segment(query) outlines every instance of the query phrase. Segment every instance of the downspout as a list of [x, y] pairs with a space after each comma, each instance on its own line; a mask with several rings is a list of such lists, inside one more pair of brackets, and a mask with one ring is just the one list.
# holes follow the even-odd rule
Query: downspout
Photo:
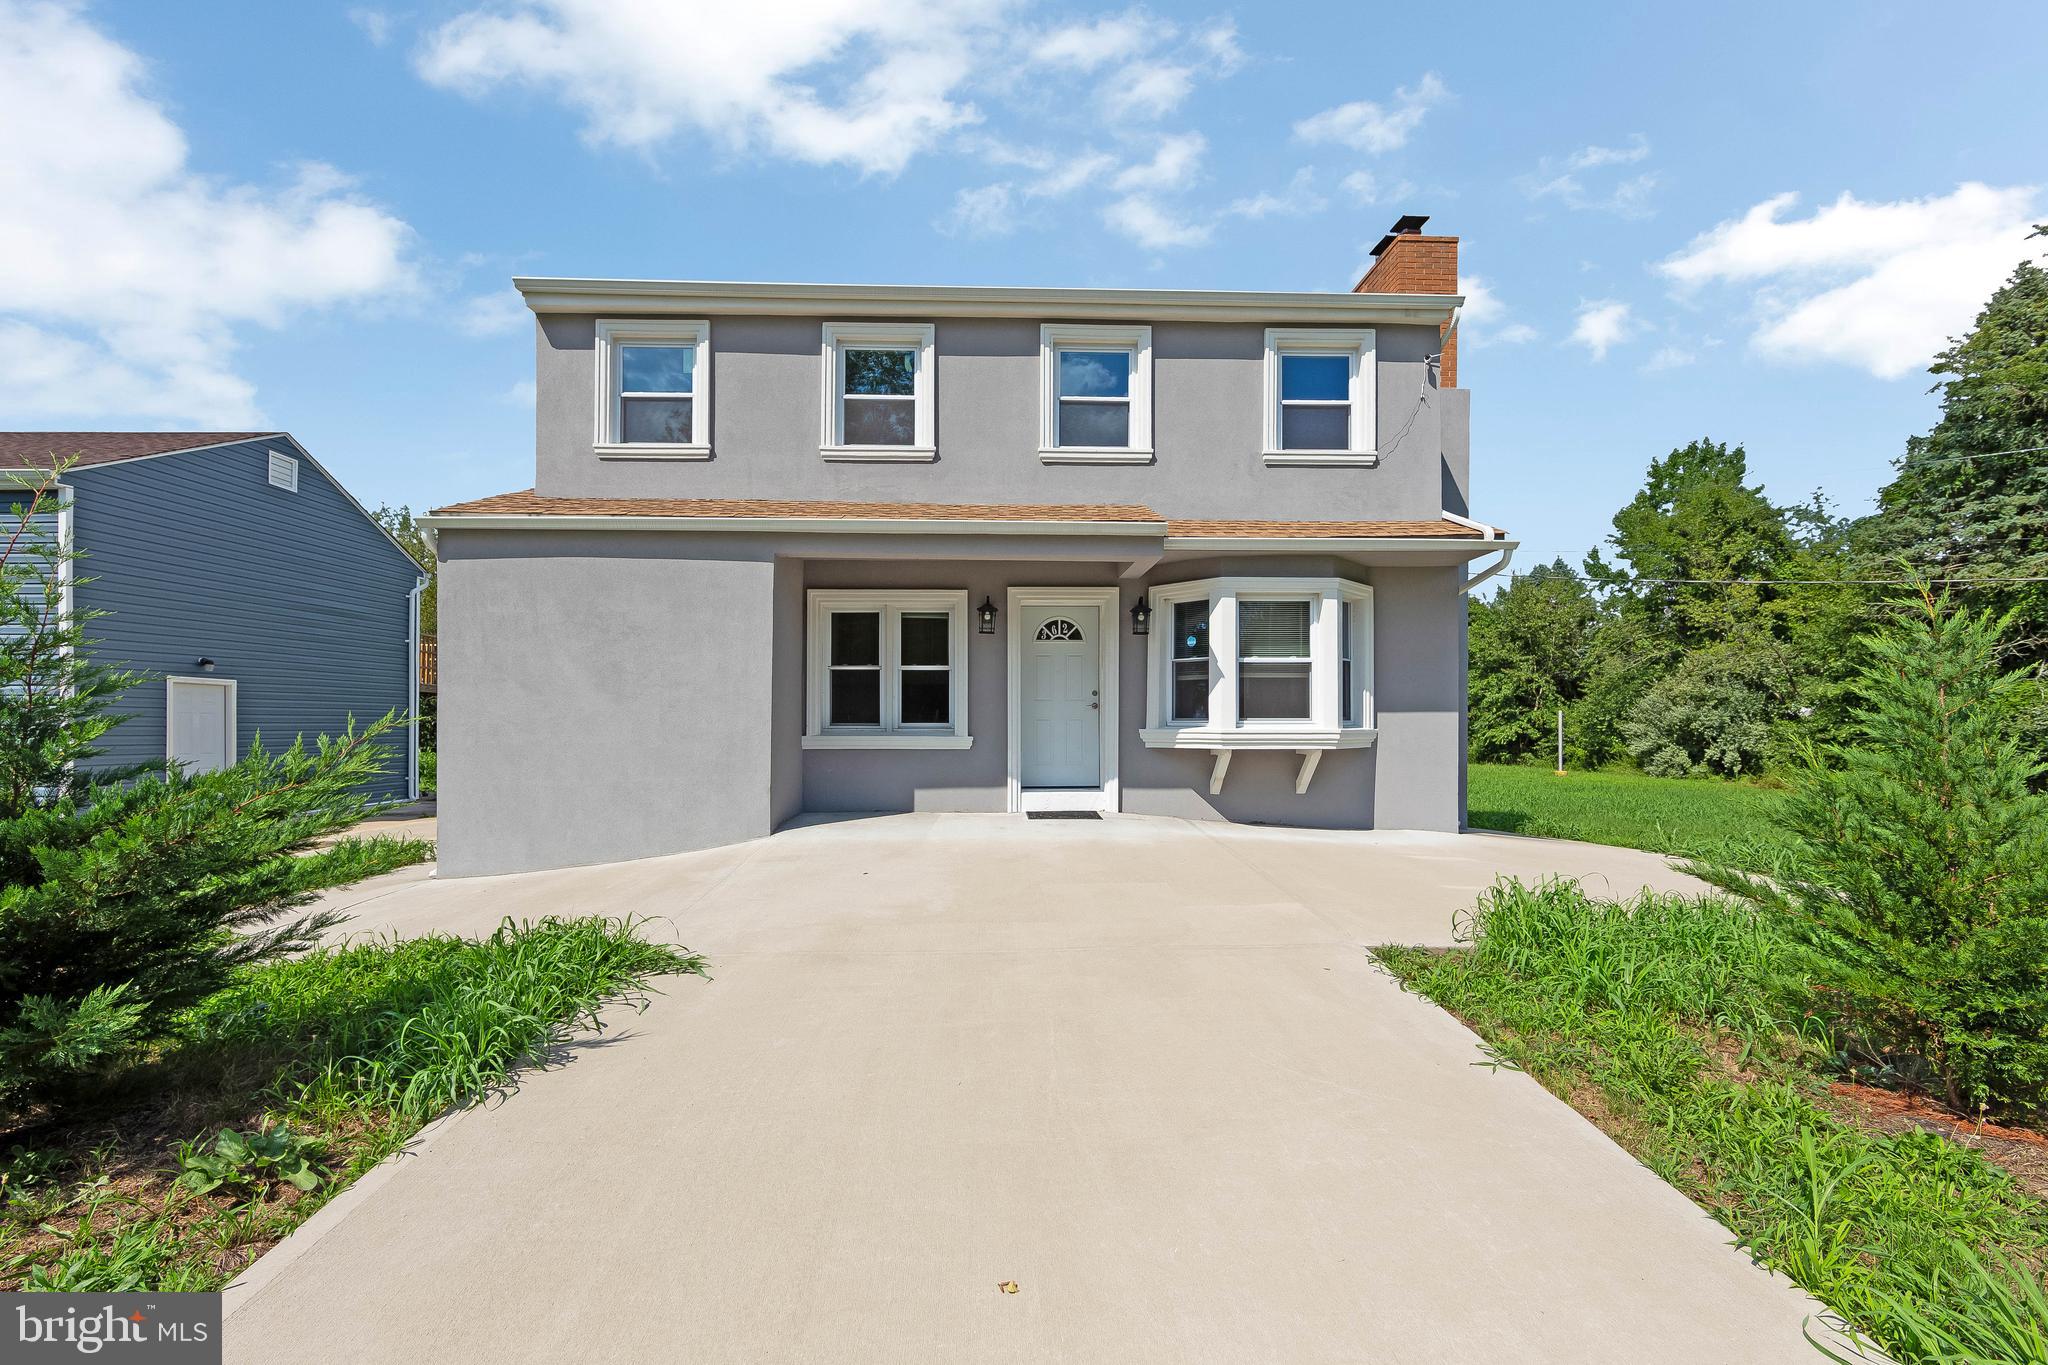
[[[1513, 559], [1515, 545], [1508, 544], [1501, 547], [1499, 559], [1477, 575], [1468, 577], [1459, 590], [1461, 595], [1469, 595], [1473, 589], [1506, 569]], [[1504, 534], [1499, 528], [1446, 510], [1441, 514], [1449, 521], [1480, 532], [1485, 540], [1490, 542], [1503, 540]]]
[[415, 584], [408, 594], [409, 695], [408, 713], [413, 719], [408, 728], [409, 750], [408, 802], [417, 802], [420, 798], [419, 758], [420, 660], [420, 612], [422, 595], [427, 585], [426, 578], [416, 578]]

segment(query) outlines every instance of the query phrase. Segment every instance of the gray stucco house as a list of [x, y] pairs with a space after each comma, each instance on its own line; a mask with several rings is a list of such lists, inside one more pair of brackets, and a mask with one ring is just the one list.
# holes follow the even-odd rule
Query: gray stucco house
[[428, 519], [440, 556], [440, 856], [443, 875], [492, 873], [658, 855], [763, 836], [800, 813], [870, 811], [1119, 811], [1342, 828], [1459, 829], [1464, 815], [1465, 599], [1471, 583], [1503, 566], [1515, 543], [1470, 516], [1468, 393], [1455, 387], [1456, 243], [1404, 218], [1355, 293], [848, 286], [531, 278], [515, 281], [537, 318], [537, 458], [534, 488], [438, 509]]
[[[119, 703], [130, 718], [107, 735], [105, 766], [175, 762], [204, 772], [235, 762], [260, 737], [270, 750], [344, 730], [351, 716], [365, 724], [392, 710], [417, 711], [417, 610], [423, 570], [295, 439], [280, 432], [0, 432], [0, 482], [12, 503], [56, 460], [71, 462], [44, 531], [73, 545], [71, 606], [106, 613], [88, 626], [98, 661], [149, 675]], [[386, 800], [417, 796], [417, 740], [408, 737], [399, 760], [370, 793]]]

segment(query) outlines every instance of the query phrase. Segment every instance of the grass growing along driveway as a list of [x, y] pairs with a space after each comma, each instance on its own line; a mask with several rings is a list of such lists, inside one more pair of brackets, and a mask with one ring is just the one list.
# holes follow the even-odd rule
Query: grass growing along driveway
[[1468, 823], [1472, 828], [1622, 846], [1686, 857], [1722, 857], [1742, 865], [1756, 865], [1770, 854], [1775, 836], [1768, 817], [1780, 793], [1754, 784], [1718, 779], [1673, 779], [1626, 773], [1569, 772], [1562, 776], [1536, 765], [1468, 764]]
[[0, 1137], [0, 1288], [97, 1292], [217, 1289], [366, 1170], [404, 1146], [430, 1117], [507, 1085], [515, 1068], [539, 1057], [571, 1028], [595, 1022], [597, 1008], [663, 974], [702, 971], [702, 959], [641, 939], [628, 922], [591, 918], [504, 925], [483, 940], [439, 936], [330, 949], [245, 969], [230, 987], [194, 1007], [162, 1054], [118, 1080], [103, 1099], [38, 1126], [31, 1120]]
[[1447, 1008], [1479, 1033], [1498, 1062], [1527, 1071], [1726, 1225], [1754, 1257], [1781, 1271], [1909, 1365], [2048, 1365], [2048, 1303], [2039, 1286], [2048, 1257], [2048, 1210], [2007, 1171], [1962, 1143], [1912, 1125], [1884, 1131], [1822, 1079], [1830, 1044], [1798, 1007], [1803, 985], [1785, 975], [1786, 944], [1749, 909], [1723, 899], [1644, 895], [1625, 903], [1594, 903], [1569, 882], [1531, 888], [1509, 881], [1489, 892], [1468, 923], [1468, 946], [1450, 953], [1388, 946], [1375, 953], [1408, 987]]

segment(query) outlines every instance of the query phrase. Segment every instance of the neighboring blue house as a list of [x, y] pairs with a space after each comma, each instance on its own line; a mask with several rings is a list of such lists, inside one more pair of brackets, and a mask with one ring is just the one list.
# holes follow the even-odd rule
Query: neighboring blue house
[[[0, 432], [0, 480], [16, 486], [55, 457], [70, 463], [55, 527], [76, 549], [74, 607], [106, 613], [88, 627], [98, 659], [111, 666], [141, 670], [149, 679], [126, 694], [120, 707], [132, 717], [109, 734], [105, 764], [176, 762], [208, 771], [236, 761], [261, 736], [267, 750], [343, 731], [351, 717], [363, 725], [390, 711], [418, 711], [418, 602], [424, 571], [289, 434], [275, 433]], [[373, 791], [393, 799], [417, 796], [417, 743], [408, 739], [401, 763]]]

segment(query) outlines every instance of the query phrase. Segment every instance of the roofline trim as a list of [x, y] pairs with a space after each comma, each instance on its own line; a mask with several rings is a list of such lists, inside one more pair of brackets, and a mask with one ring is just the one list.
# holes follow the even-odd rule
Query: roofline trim
[[1466, 558], [1474, 558], [1504, 548], [1514, 549], [1518, 542], [1456, 536], [1402, 537], [1339, 536], [1317, 537], [1183, 536], [1167, 536], [1164, 549], [1169, 553], [1216, 553], [1226, 551], [1264, 553], [1358, 553], [1368, 551], [1445, 553], [1465, 549], [1470, 551]]
[[[280, 439], [293, 440], [288, 432], [273, 431], [252, 434], [230, 441], [211, 442], [172, 449], [96, 460], [74, 464], [72, 470], [82, 470], [222, 448], [258, 441]], [[34, 464], [0, 466], [0, 469], [20, 471], [46, 471], [50, 466]], [[89, 435], [98, 433], [82, 432], [75, 434]]]
[[783, 533], [798, 532], [841, 534], [962, 534], [1119, 536], [1164, 537], [1166, 521], [1028, 520], [1024, 519], [689, 516], [525, 513], [433, 514], [415, 518], [416, 523], [436, 532], [447, 529], [594, 530], [637, 530]]
[[733, 314], [803, 316], [846, 314], [875, 317], [1014, 317], [1047, 320], [1074, 319], [1384, 323], [1443, 323], [1463, 301], [1463, 295], [987, 286], [875, 285], [642, 280], [519, 276], [512, 282], [536, 315], [609, 313], [700, 315]]

